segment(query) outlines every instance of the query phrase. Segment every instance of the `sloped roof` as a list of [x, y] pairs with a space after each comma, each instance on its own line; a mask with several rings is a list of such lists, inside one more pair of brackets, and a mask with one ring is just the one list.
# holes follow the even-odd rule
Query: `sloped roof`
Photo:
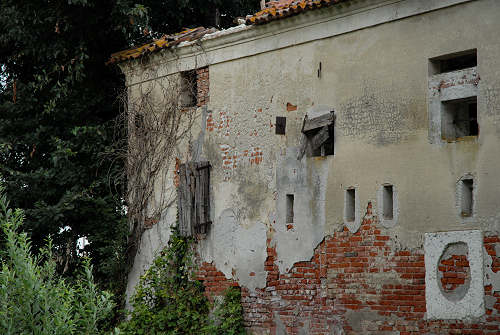
[[327, 7], [340, 2], [346, 2], [350, 0], [276, 0], [266, 3], [266, 8], [252, 15], [246, 16], [246, 24], [248, 25], [261, 24], [299, 14], [306, 11]]
[[107, 63], [116, 63], [127, 60], [138, 58], [142, 56], [159, 50], [168, 48], [179, 44], [185, 41], [193, 41], [199, 39], [205, 35], [216, 32], [218, 30], [214, 28], [207, 29], [202, 27], [191, 29], [187, 29], [179, 33], [172, 35], [165, 35], [159, 39], [153, 41], [144, 45], [126, 50], [113, 53]]
[[[299, 14], [303, 12], [315, 9], [324, 8], [342, 2], [348, 2], [353, 0], [274, 0], [266, 3], [266, 8], [252, 15], [248, 15], [245, 21], [247, 25], [251, 25], [264, 24], [275, 20], [282, 19]], [[186, 41], [194, 41], [200, 39], [207, 34], [211, 34], [219, 30], [212, 28], [197, 27], [199, 28], [187, 29], [179, 33], [172, 35], [165, 35], [161, 38], [141, 46], [118, 52], [112, 54], [107, 64], [117, 63], [128, 60], [135, 59], [147, 54], [172, 47]]]

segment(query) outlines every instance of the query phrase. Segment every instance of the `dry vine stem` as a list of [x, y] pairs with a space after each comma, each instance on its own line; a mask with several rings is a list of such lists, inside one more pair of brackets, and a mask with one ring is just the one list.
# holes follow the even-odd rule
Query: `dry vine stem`
[[128, 261], [132, 262], [138, 248], [142, 234], [146, 228], [159, 221], [167, 208], [173, 204], [176, 198], [176, 190], [169, 170], [175, 167], [175, 157], [180, 143], [185, 137], [189, 138], [190, 130], [195, 120], [197, 92], [195, 71], [180, 73], [158, 78], [156, 71], [157, 67], [150, 66], [140, 74], [144, 81], [133, 86], [121, 95], [121, 105], [123, 109], [118, 120], [118, 124], [122, 141], [118, 149], [119, 155], [125, 162], [126, 168], [122, 177], [126, 178], [127, 191], [124, 197], [127, 203], [127, 214], [130, 226], [130, 233], [128, 247]]

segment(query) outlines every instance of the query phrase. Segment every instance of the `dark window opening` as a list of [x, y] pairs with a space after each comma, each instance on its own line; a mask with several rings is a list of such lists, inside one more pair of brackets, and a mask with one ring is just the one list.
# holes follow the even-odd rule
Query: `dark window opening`
[[309, 119], [306, 115], [301, 132], [304, 134], [298, 158], [301, 159], [304, 154], [310, 157], [316, 157], [334, 155], [334, 122], [335, 118], [333, 110], [332, 112], [324, 114], [318, 117]]
[[477, 50], [475, 49], [473, 50], [469, 50], [462, 52], [444, 56], [434, 58], [430, 60], [431, 64], [431, 73], [434, 74], [450, 72], [478, 66], [477, 65]]
[[180, 103], [182, 107], [195, 107], [197, 104], [197, 77], [196, 70], [192, 70], [190, 71], [185, 71], [180, 73], [181, 78], [180, 93], [180, 99], [181, 99]]
[[479, 136], [479, 128], [477, 120], [477, 100], [475, 96], [474, 98], [463, 99], [445, 102], [442, 103], [442, 135], [443, 139], [451, 141], [468, 136]]
[[211, 224], [210, 217], [210, 166], [209, 162], [193, 162], [191, 163], [181, 164], [177, 173], [179, 177], [178, 195], [178, 209], [179, 227], [180, 233], [184, 236], [192, 236], [195, 234], [202, 234], [207, 233], [209, 225]]
[[294, 221], [294, 195], [292, 194], [287, 194], [286, 197], [286, 223], [293, 223]]
[[383, 188], [383, 200], [382, 198], [383, 204], [383, 215], [384, 219], [392, 220], [393, 218], [393, 203], [394, 199], [393, 192], [393, 186], [391, 185], [385, 185]]
[[473, 210], [473, 179], [463, 179], [461, 183], [461, 189], [462, 187], [461, 194], [461, 215], [464, 217], [468, 217], [472, 216]]
[[355, 203], [356, 193], [355, 189], [348, 189], [347, 191], [346, 189], [345, 200], [345, 219], [347, 222], [351, 222], [355, 221]]
[[278, 116], [276, 117], [275, 128], [275, 133], [279, 135], [285, 135], [286, 129], [286, 117], [282, 117]]

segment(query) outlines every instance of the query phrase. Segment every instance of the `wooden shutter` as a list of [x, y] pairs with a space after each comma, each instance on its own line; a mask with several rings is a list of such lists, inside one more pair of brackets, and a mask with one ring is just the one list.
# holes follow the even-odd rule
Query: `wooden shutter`
[[335, 118], [334, 111], [331, 111], [320, 116], [309, 119], [307, 115], [305, 116], [302, 127], [302, 137], [300, 141], [297, 158], [301, 160], [304, 155], [311, 156], [319, 156], [334, 155], [334, 126]]
[[207, 233], [210, 222], [210, 199], [209, 195], [210, 165], [208, 162], [190, 162], [192, 163], [181, 164], [178, 173], [179, 177], [178, 198], [178, 207], [179, 231], [182, 236], [191, 236], [197, 233]]
[[196, 182], [197, 180], [196, 189], [195, 206], [196, 216], [195, 233], [207, 233], [210, 222], [210, 198], [209, 194], [210, 182], [210, 166], [209, 162], [201, 162], [197, 164], [196, 172], [197, 174]]

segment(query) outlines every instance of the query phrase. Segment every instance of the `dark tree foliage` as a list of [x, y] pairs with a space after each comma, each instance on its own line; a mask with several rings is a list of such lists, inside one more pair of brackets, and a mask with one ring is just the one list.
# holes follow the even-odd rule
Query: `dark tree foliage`
[[61, 271], [70, 276], [80, 259], [77, 254], [76, 241], [81, 237], [86, 237], [90, 243], [83, 251], [93, 259], [97, 280], [117, 292], [122, 288], [113, 286], [124, 282], [118, 277], [123, 276], [123, 258], [127, 232], [126, 220], [121, 206], [110, 186], [110, 177], [115, 171], [123, 168], [121, 162], [109, 162], [104, 154], [109, 149], [113, 139], [113, 119], [118, 115], [117, 92], [125, 84], [117, 68], [106, 66], [105, 62], [111, 53], [127, 47], [131, 36], [130, 15], [138, 9], [123, 1], [77, 0], [28, 0], [1, 0], [0, 8], [0, 178], [13, 207], [21, 208], [26, 212], [25, 228], [30, 232], [34, 250], [43, 245], [47, 236], [51, 234], [59, 257]]
[[234, 21], [236, 17], [243, 17], [248, 14], [252, 14], [260, 9], [260, 0], [142, 0], [141, 3], [148, 8], [149, 16], [148, 24], [155, 38], [164, 33], [172, 34], [179, 32], [184, 28], [192, 28], [200, 26], [208, 27], [227, 28], [234, 25]]
[[45, 238], [50, 234], [59, 257], [60, 271], [71, 276], [81, 259], [75, 244], [80, 237], [86, 237], [90, 243], [85, 248], [85, 254], [92, 258], [96, 280], [115, 292], [123, 292], [123, 279], [127, 271], [125, 258], [128, 229], [124, 212], [123, 185], [112, 178], [123, 170], [123, 162], [108, 159], [114, 138], [114, 121], [119, 113], [117, 97], [124, 86], [124, 80], [117, 67], [105, 65], [111, 53], [128, 48], [142, 39], [145, 31], [154, 31], [158, 34], [179, 32], [183, 27], [202, 26], [215, 26], [218, 15], [220, 28], [230, 26], [235, 16], [243, 16], [256, 10], [259, 4], [259, 0], [161, 0], [0, 0], [0, 180], [13, 207], [24, 209], [26, 216], [24, 228], [30, 233], [34, 251], [44, 245]]

